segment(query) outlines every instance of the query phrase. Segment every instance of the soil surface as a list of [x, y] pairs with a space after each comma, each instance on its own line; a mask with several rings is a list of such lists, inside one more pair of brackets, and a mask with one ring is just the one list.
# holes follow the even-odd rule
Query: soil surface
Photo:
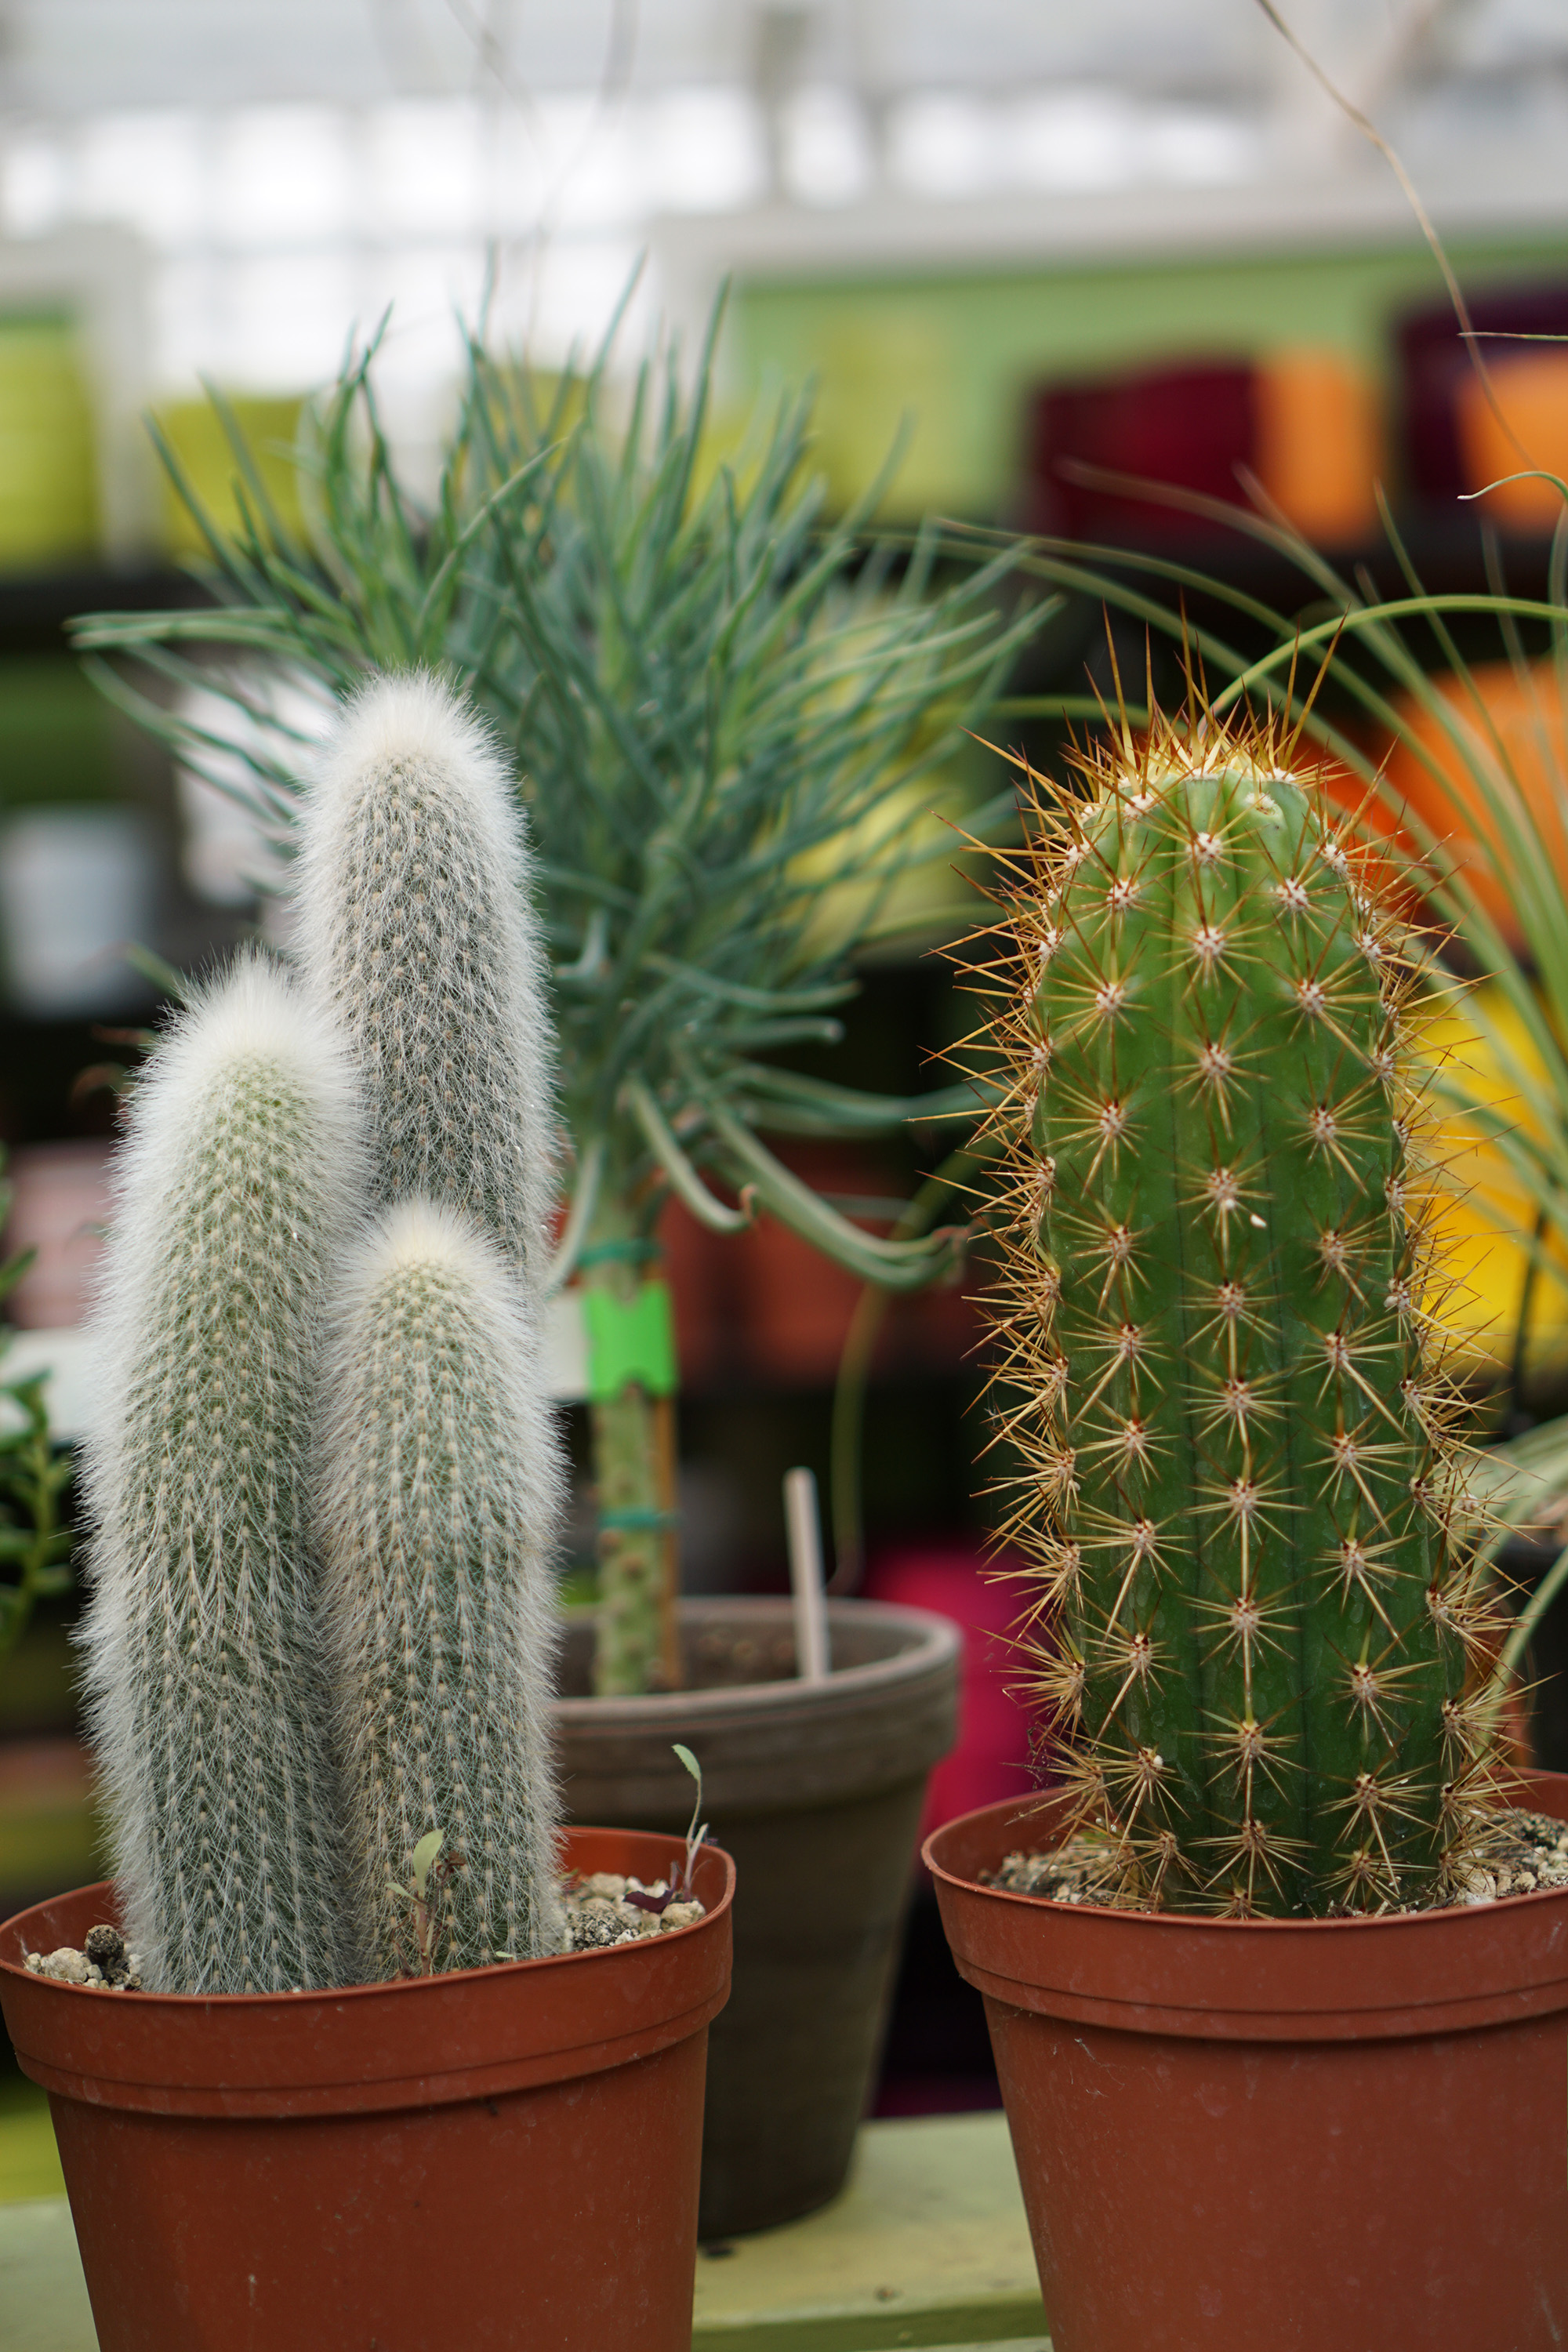
[[[635, 1876], [601, 1873], [563, 1883], [561, 1890], [570, 1952], [605, 1948], [689, 1926], [705, 1916], [705, 1906], [694, 1897], [682, 1897], [662, 1878], [647, 1885]], [[93, 1989], [132, 1991], [142, 1990], [139, 1955], [129, 1951], [121, 1931], [106, 1924], [89, 1929], [85, 1948], [62, 1947], [50, 1953], [27, 1952], [25, 1964], [29, 1972]]]
[[48, 1954], [26, 1952], [25, 1965], [29, 1972], [93, 1988], [130, 1991], [141, 1990], [140, 1955], [129, 1950], [121, 1932], [105, 1922], [89, 1929], [84, 1948], [62, 1947]]
[[694, 1898], [681, 1899], [662, 1877], [646, 1885], [637, 1877], [599, 1872], [569, 1885], [563, 1893], [571, 1951], [605, 1948], [689, 1925], [705, 1916], [705, 1906]]
[[[1463, 1858], [1457, 1860], [1428, 1900], [1397, 1906], [1405, 1912], [1486, 1904], [1506, 1897], [1568, 1886], [1568, 1823], [1538, 1811], [1500, 1806], [1478, 1813]], [[1047, 1853], [1009, 1853], [996, 1872], [984, 1874], [983, 1883], [1014, 1893], [1071, 1904], [1099, 1904], [1111, 1902], [1112, 1852], [1105, 1840], [1083, 1835]]]

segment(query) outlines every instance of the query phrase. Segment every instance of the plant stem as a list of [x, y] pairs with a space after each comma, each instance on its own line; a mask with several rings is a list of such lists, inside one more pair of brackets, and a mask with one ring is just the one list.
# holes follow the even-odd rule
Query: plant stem
[[[674, 1399], [654, 1394], [636, 1378], [590, 1405], [594, 1482], [598, 1510], [599, 1612], [594, 1672], [595, 1696], [625, 1696], [679, 1686], [681, 1676], [677, 1602], [679, 1582]], [[584, 1287], [605, 1289], [626, 1305], [663, 1262], [654, 1245], [639, 1239], [613, 1192], [582, 1255]]]
[[653, 1398], [636, 1382], [591, 1409], [595, 1476], [600, 1508], [598, 1548], [600, 1598], [594, 1682], [597, 1696], [628, 1695], [679, 1684], [679, 1673], [673, 1602], [679, 1588], [679, 1548], [672, 1516], [674, 1409], [670, 1400]]

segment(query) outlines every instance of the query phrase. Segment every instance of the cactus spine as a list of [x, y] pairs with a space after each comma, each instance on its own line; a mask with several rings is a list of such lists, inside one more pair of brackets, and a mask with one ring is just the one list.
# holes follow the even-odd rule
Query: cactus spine
[[[324, 1626], [344, 1775], [356, 1911], [369, 1943], [362, 1961], [371, 1978], [482, 1964], [500, 1953], [523, 1958], [557, 1948], [556, 1802], [548, 1721], [556, 1613], [549, 1559], [558, 1507], [556, 1456], [532, 1333], [521, 1306], [514, 1272], [472, 1221], [429, 1203], [409, 1202], [385, 1213], [353, 1255], [340, 1295], [329, 1358], [319, 1497], [324, 1568]], [[421, 1839], [443, 1833], [427, 1948], [421, 1949], [406, 1886]]]
[[1396, 1905], [1430, 1890], [1479, 1769], [1463, 1686], [1480, 1614], [1447, 1541], [1458, 1489], [1450, 1402], [1432, 1336], [1421, 1176], [1402, 1016], [1413, 978], [1405, 939], [1307, 782], [1283, 772], [1293, 745], [1202, 723], [1156, 728], [1083, 763], [1090, 793], [1041, 799], [1007, 901], [1014, 958], [1002, 1027], [1013, 1069], [996, 1320], [1006, 1432], [1022, 1456], [1009, 1527], [1035, 1567], [1039, 1677], [1062, 1738], [1078, 1825], [1101, 1830], [1123, 1900], [1241, 1915]]
[[86, 1637], [89, 1696], [129, 1931], [150, 1990], [226, 1993], [341, 1982], [342, 1895], [334, 1790], [323, 1753], [324, 1699], [313, 1637], [313, 1573], [308, 1548], [308, 1481], [326, 1276], [357, 1207], [362, 1152], [354, 1089], [331, 1032], [274, 969], [248, 959], [177, 1023], [134, 1092], [96, 1336], [102, 1370], [100, 1420], [86, 1454], [96, 1533]]
[[474, 1213], [537, 1285], [542, 1283], [551, 1204], [552, 1061], [542, 958], [533, 937], [528, 864], [512, 781], [477, 719], [432, 677], [410, 675], [376, 678], [346, 709], [302, 808], [296, 895], [298, 951], [309, 984], [338, 1018], [363, 1081], [371, 1131], [373, 1198], [383, 1205], [425, 1195]]

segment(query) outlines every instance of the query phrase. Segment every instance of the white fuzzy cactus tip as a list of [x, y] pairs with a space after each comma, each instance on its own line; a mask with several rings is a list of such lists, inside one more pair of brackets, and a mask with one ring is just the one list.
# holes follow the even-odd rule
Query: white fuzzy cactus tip
[[468, 707], [435, 677], [419, 674], [377, 677], [343, 711], [301, 804], [295, 939], [309, 986], [336, 1014], [364, 1081], [372, 1125], [374, 1192], [384, 1204], [422, 1194], [470, 1212], [535, 1278], [542, 1268], [552, 1197], [552, 1056], [543, 958], [536, 933], [522, 815], [510, 767]]

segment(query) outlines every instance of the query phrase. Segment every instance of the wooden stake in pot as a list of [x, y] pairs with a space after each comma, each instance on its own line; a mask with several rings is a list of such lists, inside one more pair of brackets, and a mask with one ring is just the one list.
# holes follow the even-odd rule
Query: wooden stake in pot
[[814, 1474], [807, 1468], [796, 1467], [784, 1474], [784, 1490], [795, 1631], [796, 1671], [801, 1680], [825, 1680], [832, 1670], [826, 1608], [817, 1489]]

